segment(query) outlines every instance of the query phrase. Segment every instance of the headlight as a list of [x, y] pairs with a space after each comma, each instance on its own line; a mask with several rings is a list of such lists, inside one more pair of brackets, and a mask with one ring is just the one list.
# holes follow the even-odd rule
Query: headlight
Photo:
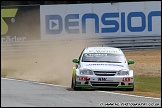
[[119, 70], [117, 73], [117, 75], [129, 75], [129, 70]]
[[93, 71], [88, 69], [80, 69], [80, 74], [83, 75], [93, 75]]

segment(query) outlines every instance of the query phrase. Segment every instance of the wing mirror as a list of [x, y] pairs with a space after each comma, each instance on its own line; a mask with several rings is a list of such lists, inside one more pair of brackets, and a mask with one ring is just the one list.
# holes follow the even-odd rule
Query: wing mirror
[[79, 63], [79, 59], [77, 58], [75, 58], [71, 61], [74, 63]]
[[128, 60], [128, 66], [130, 64], [134, 64], [134, 60]]

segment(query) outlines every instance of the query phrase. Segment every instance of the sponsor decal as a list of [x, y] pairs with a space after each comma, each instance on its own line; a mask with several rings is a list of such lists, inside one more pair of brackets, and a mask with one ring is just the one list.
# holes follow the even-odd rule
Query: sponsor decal
[[130, 78], [129, 77], [125, 77], [121, 80], [124, 82], [130, 82]]
[[98, 78], [98, 81], [114, 81], [108, 78], [105, 78], [102, 77]]
[[111, 64], [86, 64], [86, 66], [116, 66], [125, 67], [123, 65]]
[[91, 79], [86, 76], [79, 76], [79, 80], [81, 80], [86, 81]]
[[8, 17], [7, 18], [9, 17], [12, 18], [11, 21], [12, 22], [16, 21], [15, 20], [14, 17], [15, 17], [18, 10], [17, 8], [13, 9], [1, 9], [1, 35], [6, 34], [8, 31], [8, 25], [4, 20], [4, 18]]

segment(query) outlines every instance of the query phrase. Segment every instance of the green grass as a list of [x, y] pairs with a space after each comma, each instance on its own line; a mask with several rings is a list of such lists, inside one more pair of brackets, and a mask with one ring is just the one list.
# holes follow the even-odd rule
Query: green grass
[[130, 94], [142, 96], [146, 96], [151, 97], [161, 98], [161, 77], [156, 77], [144, 75], [140, 75], [142, 76], [134, 76], [134, 91], [117, 91], [115, 92]]
[[135, 90], [143, 92], [160, 92], [161, 90], [161, 77], [146, 76], [135, 76], [134, 78]]

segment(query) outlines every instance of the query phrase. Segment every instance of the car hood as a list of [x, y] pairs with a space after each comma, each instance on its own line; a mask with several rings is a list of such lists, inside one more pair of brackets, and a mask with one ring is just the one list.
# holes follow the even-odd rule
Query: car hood
[[123, 69], [128, 69], [128, 65], [127, 67], [126, 63], [95, 63], [89, 62], [87, 63], [83, 62], [85, 63], [81, 63], [80, 67], [81, 66], [80, 68], [85, 69], [89, 69], [95, 71], [111, 71], [109, 70], [113, 71], [117, 71]]

